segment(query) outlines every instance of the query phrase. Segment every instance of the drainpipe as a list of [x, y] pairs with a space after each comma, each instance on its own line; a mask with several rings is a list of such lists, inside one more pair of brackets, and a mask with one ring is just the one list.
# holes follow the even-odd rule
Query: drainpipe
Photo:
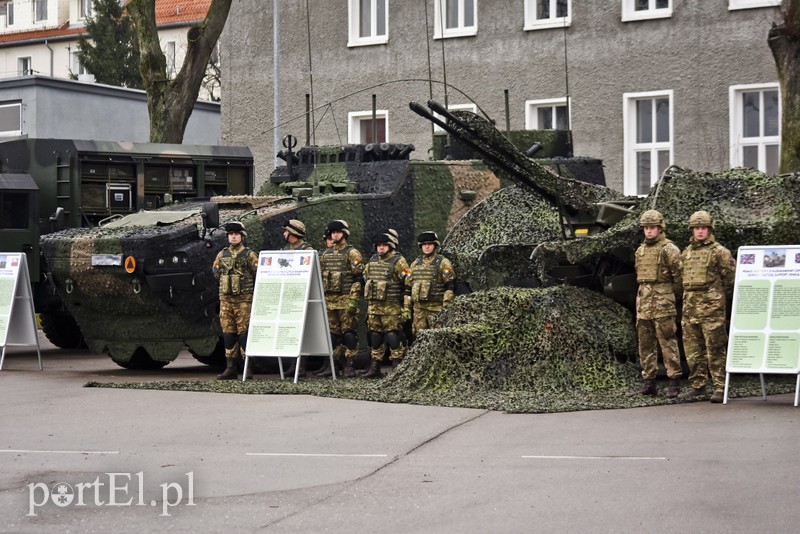
[[53, 77], [54, 75], [54, 52], [51, 46], [49, 45], [47, 39], [43, 42], [50, 52], [50, 76]]

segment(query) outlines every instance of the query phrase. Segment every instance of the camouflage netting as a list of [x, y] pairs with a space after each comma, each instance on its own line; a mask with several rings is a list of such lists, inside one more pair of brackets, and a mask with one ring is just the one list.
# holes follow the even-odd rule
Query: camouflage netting
[[714, 237], [735, 255], [739, 246], [747, 245], [800, 244], [800, 174], [769, 176], [755, 170], [738, 168], [715, 174], [703, 173], [671, 167], [634, 212], [605, 232], [585, 239], [566, 241], [551, 241], [541, 246], [533, 256], [534, 267], [541, 278], [546, 280], [548, 270], [556, 264], [588, 264], [614, 250], [628, 250], [632, 262], [632, 253], [642, 240], [638, 219], [642, 212], [649, 209], [657, 209], [663, 214], [667, 223], [666, 233], [681, 249], [689, 243], [690, 234], [687, 223], [690, 214], [701, 209], [708, 211], [714, 218]]

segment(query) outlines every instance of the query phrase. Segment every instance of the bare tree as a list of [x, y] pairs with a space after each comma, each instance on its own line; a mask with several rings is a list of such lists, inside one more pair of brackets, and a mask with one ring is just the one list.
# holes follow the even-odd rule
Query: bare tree
[[212, 0], [204, 21], [188, 30], [188, 42], [185, 59], [180, 70], [172, 80], [168, 76], [166, 58], [160, 46], [155, 17], [155, 0], [131, 0], [126, 6], [135, 26], [140, 55], [140, 68], [147, 96], [150, 121], [150, 142], [181, 143], [209, 63], [210, 58], [227, 19], [233, 0]]
[[768, 36], [768, 42], [776, 64], [782, 101], [781, 149], [780, 172], [784, 173], [793, 172], [800, 170], [800, 0], [783, 0], [783, 21], [779, 24], [773, 24]]

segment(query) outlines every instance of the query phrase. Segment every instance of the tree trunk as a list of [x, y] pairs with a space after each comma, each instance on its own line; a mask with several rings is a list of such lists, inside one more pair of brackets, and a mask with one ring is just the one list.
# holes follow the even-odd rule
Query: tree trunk
[[780, 25], [773, 25], [768, 34], [768, 42], [776, 64], [781, 95], [781, 103], [782, 109], [780, 173], [786, 173], [800, 171], [800, 0], [784, 0], [783, 20]]
[[140, 68], [147, 96], [150, 125], [150, 141], [162, 143], [181, 143], [202, 83], [210, 57], [227, 20], [232, 0], [212, 0], [206, 17], [200, 24], [189, 29], [186, 55], [181, 69], [173, 80], [168, 79], [166, 59], [160, 45], [155, 16], [155, 0], [130, 0], [127, 9], [135, 25], [140, 54]]

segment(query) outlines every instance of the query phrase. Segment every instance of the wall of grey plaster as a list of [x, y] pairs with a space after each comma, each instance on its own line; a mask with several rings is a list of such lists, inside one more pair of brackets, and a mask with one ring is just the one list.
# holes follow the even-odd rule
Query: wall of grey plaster
[[[502, 129], [506, 124], [504, 90], [508, 90], [511, 129], [524, 129], [524, 102], [530, 99], [559, 98], [565, 95], [565, 32], [560, 29], [523, 31], [523, 0], [478, 0], [478, 35], [441, 41], [429, 38], [433, 21], [433, 2], [389, 1], [389, 44], [347, 48], [347, 1], [324, 0], [310, 2], [310, 18], [306, 18], [306, 2], [281, 0], [280, 64], [282, 133], [305, 139], [305, 95], [311, 92], [312, 71], [317, 144], [347, 143], [347, 111], [369, 111], [373, 92], [377, 97], [377, 108], [389, 110], [389, 135], [392, 142], [412, 142], [418, 147], [412, 158], [429, 158], [430, 124], [409, 110], [408, 101], [445, 100], [444, 85], [427, 83], [429, 58], [432, 78], [452, 85], [447, 94], [450, 105], [475, 101]], [[780, 17], [778, 7], [729, 11], [727, 0], [674, 0], [672, 18], [622, 23], [619, 0], [587, 0], [573, 3], [573, 19], [566, 33], [566, 46], [575, 154], [603, 158], [609, 185], [622, 190], [623, 160], [623, 93], [663, 90], [674, 91], [674, 163], [691, 169], [717, 171], [728, 166], [729, 129], [728, 94], [730, 85], [777, 82], [777, 74], [765, 38], [772, 22]], [[256, 159], [257, 183], [265, 181], [274, 166], [273, 127], [273, 30], [272, 1], [243, 0], [233, 4], [222, 43], [225, 98], [222, 107], [223, 143], [250, 145]]]
[[[22, 101], [22, 133], [35, 138], [49, 138], [149, 142], [149, 121], [146, 96], [143, 91], [35, 76], [0, 81], [0, 103]], [[220, 144], [221, 136], [219, 103], [198, 102], [188, 123], [184, 138], [185, 144], [212, 145]]]

